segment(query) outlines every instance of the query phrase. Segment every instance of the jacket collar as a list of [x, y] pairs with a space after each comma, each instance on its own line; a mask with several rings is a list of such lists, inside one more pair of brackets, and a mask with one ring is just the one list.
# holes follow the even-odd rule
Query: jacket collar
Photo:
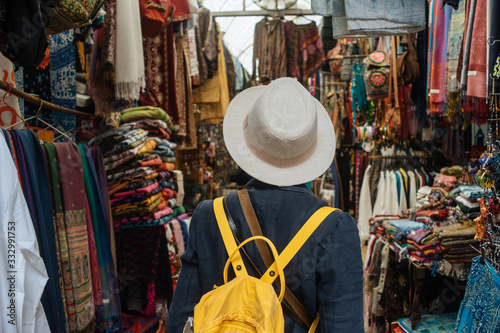
[[301, 192], [309, 194], [314, 195], [312, 191], [304, 184], [295, 185], [283, 187], [281, 187], [274, 185], [268, 184], [254, 178], [248, 182], [245, 186], [247, 188], [259, 188], [272, 189], [276, 189], [288, 191], [292, 191]]

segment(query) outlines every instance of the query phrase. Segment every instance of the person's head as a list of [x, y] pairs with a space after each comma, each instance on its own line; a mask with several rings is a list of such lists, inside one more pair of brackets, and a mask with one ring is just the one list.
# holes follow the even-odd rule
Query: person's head
[[305, 183], [322, 175], [332, 163], [335, 152], [335, 134], [329, 115], [321, 104], [297, 81], [291, 78], [280, 78], [265, 86], [260, 86], [247, 89], [236, 96], [230, 104], [226, 112], [223, 125], [224, 140], [229, 153], [238, 165], [251, 176], [265, 183], [280, 186], [288, 186]]

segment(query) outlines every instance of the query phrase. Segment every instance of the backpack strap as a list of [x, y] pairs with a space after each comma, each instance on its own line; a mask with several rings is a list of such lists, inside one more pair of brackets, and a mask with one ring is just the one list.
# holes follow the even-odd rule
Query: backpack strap
[[[328, 207], [322, 207], [315, 212], [302, 227], [278, 257], [278, 260], [284, 269], [311, 235], [330, 213], [339, 209]], [[262, 276], [261, 280], [272, 284], [277, 277], [277, 266], [275, 261], [270, 268], [269, 267], [265, 274]]]
[[[263, 234], [251, 202], [247, 189], [245, 188], [237, 192], [241, 204], [246, 221], [253, 236], [263, 236]], [[308, 328], [311, 328], [312, 322], [307, 311], [303, 305], [295, 296], [288, 287], [285, 286], [285, 294], [284, 299], [289, 305], [291, 309]], [[273, 264], [273, 259], [266, 244], [260, 240], [256, 240], [255, 243], [262, 258], [267, 268]], [[291, 317], [296, 321], [296, 318]], [[300, 322], [299, 325], [303, 325]]]
[[215, 198], [213, 205], [216, 218], [228, 255], [231, 255], [234, 251], [235, 253], [232, 258], [231, 263], [234, 271], [237, 277], [242, 276], [248, 275], [247, 271], [244, 264], [240, 253], [237, 249], [237, 245], [230, 228], [228, 222], [223, 206], [223, 197]]

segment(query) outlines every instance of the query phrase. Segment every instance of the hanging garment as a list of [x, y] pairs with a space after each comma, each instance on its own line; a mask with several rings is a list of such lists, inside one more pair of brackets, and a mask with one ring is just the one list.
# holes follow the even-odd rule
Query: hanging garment
[[312, 11], [316, 14], [326, 16], [332, 16], [333, 38], [344, 37], [362, 37], [388, 35], [402, 35], [423, 30], [426, 24], [425, 19], [425, 1], [419, 0], [379, 1], [376, 3], [370, 0], [312, 0], [311, 5]]
[[388, 215], [388, 211], [386, 208], [385, 195], [386, 191], [386, 187], [385, 172], [381, 170], [380, 174], [377, 189], [377, 194], [374, 205], [373, 210], [373, 216], [382, 215]]
[[179, 118], [179, 111], [177, 101], [175, 59], [176, 55], [174, 45], [173, 27], [167, 26], [159, 35], [153, 38], [144, 38], [144, 58], [146, 69], [146, 76], [147, 88], [141, 96], [141, 100], [143, 104], [160, 108], [166, 111], [176, 123]]
[[[50, 69], [50, 59], [49, 50], [47, 47], [45, 56], [43, 60], [35, 70], [31, 71], [23, 70], [23, 79], [24, 85], [23, 90], [27, 93], [35, 95], [46, 101], [51, 101], [51, 92]], [[31, 117], [37, 115], [38, 108], [35, 104], [29, 103], [25, 103], [25, 117]], [[39, 113], [39, 117], [47, 122], [52, 123], [52, 112], [42, 108]], [[42, 123], [36, 120], [30, 121], [30, 125], [45, 128], [46, 126]]]
[[257, 79], [261, 82], [267, 82], [287, 75], [287, 54], [285, 40], [285, 32], [283, 20], [279, 18], [271, 20], [265, 18], [255, 25], [254, 37], [253, 68], [252, 79]]
[[[74, 40], [74, 31], [70, 30], [59, 34], [51, 35], [49, 39], [50, 55], [50, 59], [51, 101], [55, 104], [72, 110], [76, 110], [76, 78], [75, 49], [73, 44]], [[76, 132], [76, 116], [64, 114], [56, 112], [52, 112], [52, 121], [55, 127], [64, 132], [74, 141]], [[66, 137], [62, 136], [55, 141], [68, 141]]]
[[300, 83], [305, 84], [310, 77], [321, 68], [326, 58], [324, 52], [320, 35], [315, 22], [312, 22], [306, 25], [297, 25], [291, 21], [287, 21], [284, 26], [286, 45], [286, 53], [287, 75], [293, 77], [297, 78]]
[[111, 252], [109, 230], [108, 225], [106, 221], [105, 206], [109, 206], [109, 201], [108, 196], [101, 198], [100, 186], [97, 173], [94, 162], [87, 147], [80, 144], [78, 147], [80, 151], [83, 167], [84, 183], [93, 226], [95, 240], [95, 244], [99, 260], [99, 267], [102, 290], [102, 301], [104, 309], [104, 316], [97, 321], [97, 327], [103, 331], [113, 331], [120, 330], [122, 325], [122, 321], [119, 297], [117, 277], [115, 273], [115, 266]]
[[358, 226], [361, 244], [363, 246], [370, 236], [369, 231], [369, 218], [373, 217], [372, 211], [370, 187], [370, 180], [372, 173], [372, 165], [369, 165], [366, 169], [364, 173], [360, 196], [359, 199]]
[[429, 81], [430, 110], [431, 114], [438, 115], [442, 114], [444, 108], [444, 104], [446, 100], [446, 70], [447, 48], [449, 22], [451, 15], [451, 8], [448, 6], [442, 6], [442, 0], [436, 0], [435, 6], [433, 10], [433, 26], [432, 35], [433, 41], [430, 61], [431, 65]]
[[472, 268], [469, 276], [464, 298], [461, 304], [456, 323], [456, 332], [460, 333], [471, 332], [498, 332], [500, 329], [500, 309], [498, 305], [500, 302], [500, 278], [497, 270], [486, 261], [483, 265], [481, 262], [481, 256], [476, 256], [473, 260]]
[[3, 135], [0, 135], [0, 157], [1, 181], [2, 185], [0, 191], [0, 223], [2, 230], [0, 241], [1, 247], [0, 268], [0, 285], [2, 292], [0, 299], [0, 305], [2, 309], [2, 315], [0, 319], [0, 327], [2, 332], [7, 333], [28, 332], [51, 332], [40, 300], [48, 279], [47, 271], [40, 255], [37, 239], [26, 201], [23, 195], [16, 168]]
[[416, 206], [416, 196], [417, 190], [415, 174], [413, 171], [408, 171], [409, 192], [409, 200], [408, 204], [409, 208], [415, 208]]
[[467, 73], [467, 94], [466, 103], [464, 107], [464, 112], [471, 113], [475, 122], [479, 124], [486, 122], [488, 114], [488, 109], [486, 101], [487, 95], [487, 79], [486, 75], [487, 67], [487, 44], [483, 41], [487, 40], [486, 25], [487, 0], [477, 0], [475, 10], [470, 50], [470, 58]]
[[90, 271], [88, 240], [88, 234], [86, 224], [86, 205], [82, 161], [78, 149], [74, 143], [54, 143], [59, 166], [60, 174], [60, 186], [62, 190], [64, 213], [64, 226], [66, 231], [70, 261], [63, 266], [62, 271], [71, 273], [64, 276], [66, 284], [72, 287], [73, 299], [66, 298], [68, 312], [68, 324], [70, 331], [83, 332], [90, 332], [95, 328], [94, 315], [94, 306], [92, 296], [92, 283]]
[[116, 99], [133, 100], [138, 100], [141, 92], [143, 91], [146, 85], [145, 76], [145, 66], [143, 48], [142, 32], [141, 27], [139, 2], [131, 0], [121, 0], [116, 2], [116, 45], [115, 64], [116, 88], [115, 95]]
[[203, 85], [206, 81], [208, 79], [212, 78], [218, 68], [217, 53], [218, 55], [218, 41], [219, 37], [216, 28], [216, 23], [210, 11], [204, 7], [199, 7], [196, 28], [197, 38], [196, 43], [199, 66], [199, 76], [193, 78], [194, 85]]
[[459, 63], [460, 50], [463, 43], [464, 34], [465, 30], [466, 0], [460, 0], [455, 11], [452, 12], [451, 17], [450, 26], [448, 34], [448, 42], [447, 51], [448, 55], [447, 62], [447, 87], [449, 92], [458, 92], [460, 85], [460, 78], [457, 72]]
[[66, 326], [61, 289], [59, 282], [59, 268], [57, 258], [57, 252], [53, 218], [52, 214], [49, 188], [45, 166], [43, 153], [38, 139], [31, 130], [14, 131], [9, 131], [14, 144], [18, 171], [21, 177], [23, 189], [37, 236], [40, 248], [40, 254], [43, 259], [48, 273], [49, 279], [42, 296], [42, 301], [51, 331], [56, 332], [64, 331]]

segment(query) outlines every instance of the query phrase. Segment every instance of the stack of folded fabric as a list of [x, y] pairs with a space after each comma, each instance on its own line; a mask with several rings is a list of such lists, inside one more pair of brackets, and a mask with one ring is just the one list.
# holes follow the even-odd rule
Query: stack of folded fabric
[[450, 205], [449, 196], [451, 191], [455, 190], [458, 185], [457, 177], [448, 175], [437, 174], [434, 179], [434, 183], [432, 187], [428, 188], [429, 187], [422, 188], [419, 197], [421, 205], [420, 204], [415, 214], [415, 220], [426, 224], [429, 228], [443, 226], [456, 222], [454, 214], [454, 207]]
[[477, 256], [477, 251], [470, 246], [478, 247], [478, 243], [474, 238], [476, 231], [474, 224], [468, 223], [456, 223], [448, 226], [434, 228], [434, 232], [437, 234], [441, 244], [441, 251], [442, 257], [451, 263], [470, 263], [473, 257]]
[[405, 256], [407, 253], [407, 235], [411, 233], [412, 231], [420, 229], [424, 227], [423, 223], [407, 220], [388, 220], [383, 223], [385, 228], [386, 232], [389, 236], [390, 240], [390, 245], [393, 250], [401, 256]]
[[122, 112], [122, 125], [93, 139], [89, 144], [100, 146], [104, 156], [114, 226], [117, 237], [118, 271], [123, 278], [121, 282], [121, 296], [124, 312], [165, 318], [180, 268], [180, 256], [185, 250], [187, 239], [187, 224], [183, 221], [186, 217], [184, 208], [178, 198], [179, 189], [177, 179], [178, 172], [174, 170], [176, 144], [169, 141], [173, 126], [169, 116], [162, 109], [150, 107], [130, 108]]
[[441, 259], [439, 254], [441, 250], [440, 241], [437, 234], [431, 230], [420, 228], [422, 229], [412, 230], [407, 236], [407, 248], [410, 260], [422, 263], [431, 262]]
[[450, 196], [454, 201], [456, 205], [455, 211], [455, 215], [459, 220], [464, 221], [466, 220], [471, 221], [480, 216], [480, 204], [478, 201], [478, 199], [483, 197], [492, 195], [491, 190], [485, 193], [485, 191], [480, 186], [474, 185], [460, 185], [454, 190], [450, 192]]

